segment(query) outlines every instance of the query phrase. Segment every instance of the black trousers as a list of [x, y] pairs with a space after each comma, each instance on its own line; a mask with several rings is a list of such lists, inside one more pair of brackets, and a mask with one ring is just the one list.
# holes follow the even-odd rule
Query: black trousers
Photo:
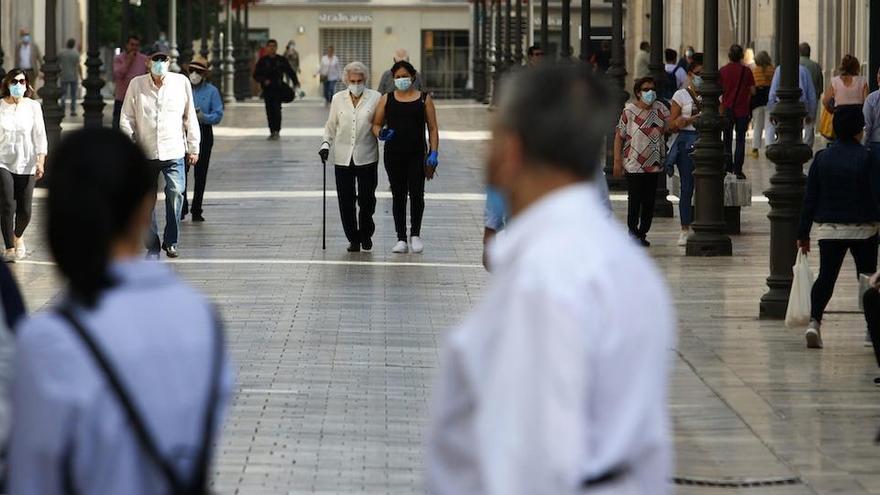
[[264, 91], [263, 95], [269, 130], [274, 133], [280, 132], [281, 128], [282, 115], [281, 108], [281, 98], [273, 91]]
[[378, 163], [374, 163], [362, 166], [335, 166], [335, 172], [337, 193], [342, 224], [346, 237], [350, 243], [362, 243], [371, 239], [375, 231], [375, 226], [373, 218], [376, 206], [376, 190], [378, 182]]
[[114, 100], [114, 105], [112, 121], [112, 128], [118, 130], [120, 126], [121, 113], [123, 105], [123, 101], [118, 100]]
[[878, 237], [874, 236], [868, 239], [860, 240], [822, 240], [818, 242], [820, 254], [820, 265], [819, 274], [811, 290], [811, 318], [821, 322], [827, 305], [833, 294], [834, 287], [847, 251], [851, 252], [858, 273], [872, 274], [877, 271]]
[[386, 149], [384, 160], [391, 188], [393, 200], [393, 214], [398, 240], [407, 241], [406, 214], [407, 195], [411, 203], [411, 236], [419, 236], [425, 207], [424, 196], [424, 190], [426, 177], [424, 172], [425, 158], [424, 151], [406, 152], [389, 151]]
[[641, 239], [645, 238], [651, 227], [654, 215], [656, 192], [660, 173], [626, 173], [626, 179], [627, 183], [628, 205], [627, 223], [630, 234], [635, 237]]
[[874, 289], [869, 289], [863, 296], [864, 315], [866, 320], [874, 351], [878, 366], [880, 366], [880, 292]]
[[[745, 145], [746, 133], [749, 122], [749, 117], [735, 117], [733, 127], [723, 129], [722, 137], [725, 151], [726, 163], [726, 171], [738, 174], [742, 174], [745, 156]], [[734, 140], [734, 131], [736, 135]]]
[[35, 175], [16, 175], [5, 169], [0, 169], [0, 224], [6, 249], [15, 248], [14, 238], [22, 236], [31, 219], [33, 192], [35, 184]]
[[213, 132], [213, 126], [209, 125], [200, 125], [201, 137], [199, 156], [194, 172], [194, 195], [191, 209], [187, 197], [187, 191], [189, 184], [188, 176], [189, 178], [190, 165], [186, 164], [186, 170], [187, 178], [184, 185], [183, 204], [183, 216], [190, 212], [200, 215], [203, 211], [202, 207], [207, 178], [214, 141]]

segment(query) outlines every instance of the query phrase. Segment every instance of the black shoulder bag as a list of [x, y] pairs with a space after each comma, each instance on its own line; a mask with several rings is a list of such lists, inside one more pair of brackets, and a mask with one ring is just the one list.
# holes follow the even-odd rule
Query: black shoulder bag
[[[213, 352], [212, 379], [205, 405], [204, 418], [202, 428], [202, 442], [192, 475], [188, 481], [180, 477], [172, 464], [164, 458], [149, 432], [146, 424], [136, 409], [107, 356], [75, 315], [69, 305], [58, 310], [59, 315], [69, 323], [86, 346], [98, 365], [129, 419], [141, 447], [147, 456], [160, 470], [168, 482], [171, 495], [206, 495], [210, 493], [208, 486], [208, 473], [212, 450], [212, 435], [220, 393], [224, 343], [222, 327], [219, 318], [215, 317], [215, 339]], [[65, 473], [65, 478], [70, 486], [72, 481], [71, 473]], [[75, 493], [75, 487], [68, 486], [69, 493]], [[68, 470], [71, 462], [67, 462]]]

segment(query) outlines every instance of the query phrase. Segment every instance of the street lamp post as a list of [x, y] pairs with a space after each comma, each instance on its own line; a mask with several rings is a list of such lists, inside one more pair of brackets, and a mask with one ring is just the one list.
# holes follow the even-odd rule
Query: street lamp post
[[502, 50], [502, 7], [501, 0], [494, 0], [495, 12], [495, 51], [492, 98], [493, 102], [497, 102], [500, 79], [503, 71], [504, 57]]
[[763, 319], [781, 319], [785, 317], [792, 281], [792, 267], [795, 261], [798, 222], [804, 194], [805, 184], [803, 165], [811, 157], [811, 150], [802, 140], [803, 122], [806, 112], [804, 104], [800, 101], [801, 91], [799, 87], [798, 24], [799, 6], [797, 0], [779, 0], [779, 11], [782, 16], [779, 26], [780, 82], [777, 94], [779, 101], [774, 107], [771, 116], [776, 122], [777, 142], [768, 147], [767, 156], [775, 165], [775, 172], [770, 179], [770, 187], [765, 193], [770, 202], [770, 274], [766, 282], [769, 289], [761, 298], [759, 315]]
[[61, 128], [61, 122], [64, 116], [64, 111], [59, 104], [59, 99], [61, 95], [61, 90], [58, 83], [60, 68], [57, 62], [56, 23], [57, 5], [57, 0], [46, 0], [45, 7], [45, 26], [46, 30], [44, 63], [42, 70], [44, 77], [44, 84], [38, 92], [41, 98], [45, 120], [45, 127], [49, 149], [52, 150], [60, 138]]
[[482, 101], [482, 87], [484, 83], [482, 62], [481, 59], [482, 54], [481, 41], [481, 26], [482, 18], [481, 7], [482, 1], [475, 0], [473, 6], [473, 28], [472, 35], [473, 57], [473, 96], [476, 101]]
[[515, 13], [516, 11], [516, 26], [514, 44], [515, 42], [514, 63], [517, 67], [522, 66], [524, 58], [523, 49], [523, 4], [522, 6], [523, 0], [515, 0], [516, 5]]
[[244, 50], [242, 44], [243, 35], [242, 13], [241, 5], [235, 7], [235, 24], [232, 35], [236, 37], [235, 42], [236, 48], [234, 52], [234, 96], [236, 101], [244, 101], [245, 97], [244, 89], [245, 81], [243, 80], [245, 76], [245, 71]]
[[188, 66], [194, 56], [193, 44], [192, 7], [192, 0], [185, 0], [185, 17], [184, 28], [183, 47], [180, 56], [180, 66]]
[[695, 166], [695, 220], [693, 224], [694, 233], [688, 237], [686, 252], [687, 256], [732, 256], [732, 242], [725, 232], [725, 225], [723, 199], [724, 153], [721, 137], [721, 122], [719, 112], [719, 98], [722, 92], [719, 82], [718, 61], [718, 0], [704, 0], [705, 25], [704, 23], [704, 49], [703, 84], [700, 89], [702, 100], [702, 111], [695, 124], [699, 134], [692, 156]]
[[591, 8], [589, 0], [581, 0], [581, 30], [580, 53], [580, 58], [584, 63], [589, 63], [591, 56]]
[[226, 48], [224, 72], [225, 83], [224, 92], [224, 103], [230, 103], [235, 100], [234, 85], [234, 66], [235, 60], [233, 56], [234, 47], [232, 33], [231, 0], [226, 0], [226, 9], [225, 13], [226, 31], [225, 35], [227, 44]]
[[223, 67], [224, 63], [223, 48], [224, 42], [223, 27], [220, 20], [221, 5], [215, 0], [203, 0], [203, 7], [209, 4], [213, 5], [212, 20], [213, 29], [212, 27], [213, 36], [211, 64], [212, 79], [218, 87], [221, 92], [223, 91]]
[[124, 53], [129, 37], [131, 33], [132, 10], [130, 0], [122, 0], [121, 20], [120, 41], [120, 47]]
[[[2, 46], [2, 36], [0, 36], [0, 77], [6, 76], [5, 75], [5, 69], [3, 68], [4, 62], [4, 54]], [[2, 11], [3, 9], [2, 4], [2, 0], [0, 0], [0, 19], [2, 19]]]
[[[651, 47], [649, 68], [658, 92], [669, 84], [665, 75], [663, 59], [663, 46], [664, 36], [663, 32], [664, 22], [663, 0], [651, 0], [651, 24], [650, 41]], [[666, 177], [661, 175], [656, 193], [655, 204], [655, 217], [674, 218], [674, 209], [672, 204], [668, 199], [669, 192], [667, 186]]]
[[482, 102], [487, 105], [490, 101], [490, 68], [489, 63], [491, 56], [491, 25], [492, 21], [491, 10], [491, 0], [477, 0], [481, 3], [483, 16], [482, 21], [482, 28], [481, 65], [483, 70], [482, 83]]
[[540, 45], [542, 50], [544, 50], [546, 56], [550, 56], [549, 47], [549, 0], [541, 0], [540, 9], [541, 20], [540, 33]]
[[208, 15], [208, 0], [201, 0], [200, 4], [200, 48], [199, 53], [206, 61], [209, 55], [208, 42], [208, 34], [209, 32], [207, 19]]
[[504, 34], [504, 62], [503, 66], [505, 70], [513, 66], [513, 54], [511, 49], [512, 41], [512, 23], [513, 19], [512, 12], [512, 4], [511, 0], [505, 0]]
[[[606, 74], [612, 82], [613, 92], [617, 94], [617, 115], [621, 113], [629, 95], [625, 89], [625, 79], [627, 74], [624, 64], [623, 19], [623, 9], [622, 0], [613, 0], [612, 9], [612, 37], [610, 66]], [[613, 176], [613, 152], [614, 134], [616, 130], [612, 129], [606, 139], [606, 162], [605, 173], [610, 189], [621, 190], [625, 188], [625, 180]]]
[[102, 63], [100, 55], [98, 39], [98, 0], [88, 0], [88, 46], [87, 59], [85, 64], [87, 68], [87, 78], [82, 82], [86, 90], [83, 103], [84, 113], [84, 128], [98, 128], [103, 126], [103, 113], [104, 103], [101, 91], [105, 83], [101, 77], [101, 69]]
[[561, 39], [560, 56], [562, 60], [567, 62], [571, 60], [572, 53], [571, 36], [571, 0], [562, 0], [561, 25]]
[[251, 76], [252, 51], [249, 36], [249, 1], [244, 2], [244, 25], [241, 43], [243, 58], [243, 71], [242, 78], [243, 94], [245, 99], [252, 97]]
[[149, 45], [153, 44], [157, 38], [156, 30], [158, 22], [157, 6], [156, 2], [159, 0], [144, 0], [146, 4], [146, 23], [144, 44]]

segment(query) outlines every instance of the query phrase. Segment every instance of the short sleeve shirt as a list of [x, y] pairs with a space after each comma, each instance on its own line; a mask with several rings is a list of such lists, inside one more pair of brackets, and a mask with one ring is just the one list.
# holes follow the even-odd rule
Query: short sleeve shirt
[[625, 107], [617, 125], [618, 132], [623, 139], [623, 166], [627, 173], [660, 173], [664, 168], [666, 149], [665, 133], [669, 116], [669, 111], [664, 104], [657, 102], [647, 109], [643, 108], [632, 102], [628, 102]]
[[720, 80], [723, 91], [721, 104], [724, 108], [728, 109], [732, 108], [734, 117], [746, 117], [750, 115], [751, 87], [755, 85], [754, 77], [751, 69], [741, 63], [731, 62], [720, 69]]
[[[672, 98], [672, 102], [677, 103], [681, 109], [681, 116], [687, 118], [693, 117], [695, 108], [694, 100], [690, 93], [685, 89], [677, 90]], [[696, 130], [693, 124], [683, 127], [680, 130], [688, 130], [692, 131]]]

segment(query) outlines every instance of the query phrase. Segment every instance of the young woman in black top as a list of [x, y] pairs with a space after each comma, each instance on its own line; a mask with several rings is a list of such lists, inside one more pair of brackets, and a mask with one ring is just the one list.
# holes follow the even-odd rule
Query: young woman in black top
[[[439, 135], [434, 104], [430, 95], [414, 89], [412, 84], [417, 72], [409, 62], [401, 61], [394, 64], [391, 70], [394, 77], [395, 90], [383, 96], [377, 105], [373, 123], [373, 133], [385, 143], [384, 161], [392, 191], [393, 201], [393, 213], [398, 240], [391, 252], [404, 254], [410, 250], [415, 253], [421, 253], [424, 247], [420, 237], [420, 232], [424, 207], [424, 187], [426, 178], [431, 181], [438, 165], [438, 155]], [[407, 194], [411, 202], [411, 236], [407, 245], [406, 214]], [[429, 146], [426, 151], [425, 134], [427, 126]]]

